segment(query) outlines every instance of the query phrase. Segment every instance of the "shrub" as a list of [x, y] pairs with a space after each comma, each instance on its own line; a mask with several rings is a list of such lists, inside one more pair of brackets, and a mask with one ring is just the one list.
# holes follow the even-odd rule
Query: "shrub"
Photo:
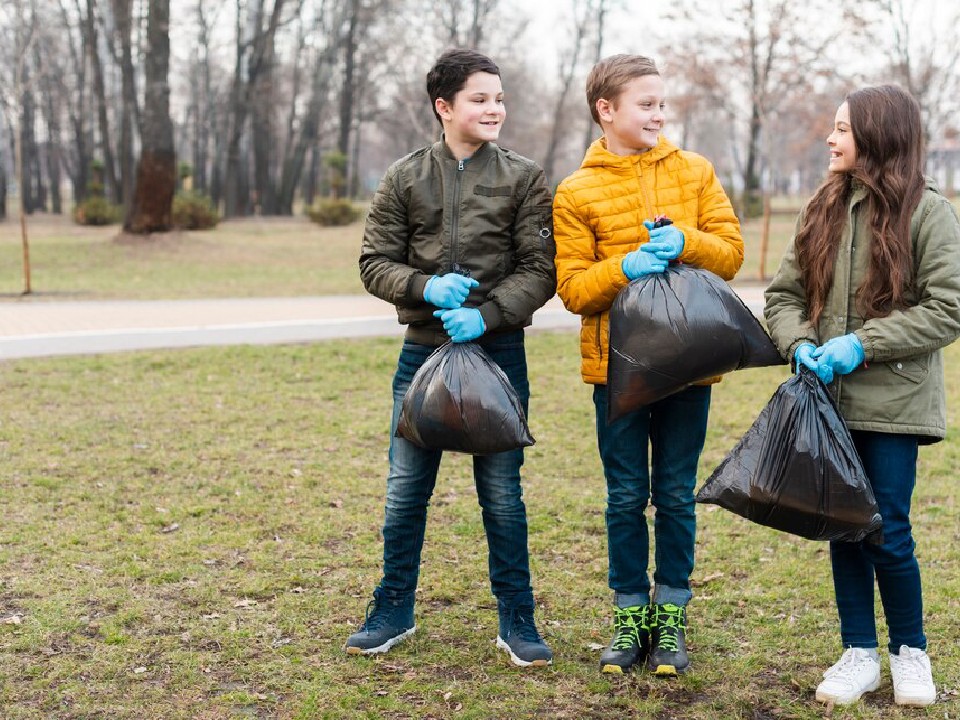
[[74, 218], [77, 223], [83, 225], [94, 225], [99, 226], [117, 223], [122, 220], [123, 212], [123, 207], [112, 203], [104, 197], [99, 195], [93, 195], [78, 203], [74, 209]]
[[315, 202], [312, 207], [308, 208], [307, 213], [312, 221], [322, 226], [342, 226], [351, 224], [361, 217], [361, 210], [348, 200], [321, 199]]
[[212, 229], [218, 224], [220, 217], [210, 198], [203, 193], [189, 191], [178, 193], [174, 198], [172, 208], [172, 221], [175, 226], [182, 229], [197, 230]]

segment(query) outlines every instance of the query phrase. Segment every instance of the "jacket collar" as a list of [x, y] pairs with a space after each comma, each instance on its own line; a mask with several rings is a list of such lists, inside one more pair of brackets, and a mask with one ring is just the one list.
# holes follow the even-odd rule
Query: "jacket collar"
[[606, 138], [602, 137], [592, 143], [588, 149], [581, 167], [601, 167], [622, 172], [634, 172], [636, 166], [647, 166], [655, 163], [673, 153], [678, 152], [679, 148], [674, 145], [661, 134], [655, 147], [644, 153], [636, 155], [622, 156], [612, 153], [607, 149]]
[[[434, 156], [447, 162], [458, 163], [458, 159], [454, 156], [446, 142], [443, 133], [440, 138], [432, 147], [432, 152]], [[491, 142], [484, 142], [471, 157], [466, 167], [475, 163], [479, 165], [481, 161], [493, 154], [497, 145]]]

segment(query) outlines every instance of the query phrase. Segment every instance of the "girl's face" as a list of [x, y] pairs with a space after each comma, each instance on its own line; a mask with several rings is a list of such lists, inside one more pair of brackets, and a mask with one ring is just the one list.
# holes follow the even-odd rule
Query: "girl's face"
[[437, 111], [443, 121], [447, 142], [452, 145], [458, 143], [474, 147], [478, 147], [486, 141], [493, 142], [497, 140], [506, 115], [500, 76], [484, 72], [476, 72], [469, 76], [464, 86], [449, 102], [439, 97], [436, 102]]
[[665, 87], [660, 75], [645, 75], [631, 79], [624, 87], [618, 98], [613, 102], [603, 99], [598, 100], [597, 109], [607, 141], [607, 147], [611, 152], [623, 156], [642, 153], [656, 146], [664, 123]]
[[855, 167], [857, 157], [854, 135], [851, 127], [848, 103], [844, 102], [839, 107], [836, 114], [834, 128], [826, 140], [830, 151], [830, 155], [828, 171], [838, 173], [851, 171]]

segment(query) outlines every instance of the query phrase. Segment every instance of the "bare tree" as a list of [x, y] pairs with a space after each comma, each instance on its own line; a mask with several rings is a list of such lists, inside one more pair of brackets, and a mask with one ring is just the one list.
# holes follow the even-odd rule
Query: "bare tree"
[[[329, 95], [338, 44], [332, 33], [332, 27], [339, 26], [339, 3], [322, 3], [317, 12], [314, 33], [320, 46], [315, 52], [310, 70], [310, 92], [306, 110], [299, 119], [299, 133], [294, 133], [294, 104], [292, 104], [288, 128], [289, 140], [284, 158], [278, 202], [278, 212], [292, 215], [294, 198], [299, 181], [303, 175], [307, 157], [317, 145], [320, 138], [321, 117]], [[312, 188], [306, 193], [308, 203], [312, 201]]]
[[120, 134], [118, 140], [119, 174], [118, 199], [126, 205], [130, 200], [130, 190], [134, 183], [135, 162], [134, 153], [134, 141], [139, 132], [139, 111], [136, 88], [136, 72], [133, 61], [132, 40], [132, 8], [133, 0], [112, 0], [115, 28], [114, 34], [119, 47], [112, 58], [121, 70], [122, 96], [120, 119]]
[[[874, 0], [884, 15], [875, 35], [878, 46], [883, 48], [890, 61], [885, 73], [893, 78], [915, 97], [923, 110], [926, 137], [931, 140], [941, 132], [957, 109], [956, 98], [960, 89], [960, 7], [955, 3], [948, 4], [949, 9], [929, 0], [910, 2], [903, 0]], [[920, 18], [920, 9], [928, 11], [926, 18]], [[935, 15], [938, 10], [942, 10], [942, 16]]]
[[170, 40], [169, 36], [170, 0], [149, 0], [147, 31], [147, 51], [145, 55], [145, 97], [143, 117], [142, 149], [137, 170], [135, 193], [123, 227], [125, 231], [140, 234], [169, 230], [171, 224], [171, 208], [176, 185], [176, 174], [173, 129], [169, 107], [170, 94], [169, 75]]
[[[36, 38], [37, 22], [36, 9], [32, 0], [14, 0], [15, 5], [14, 88], [14, 96], [15, 104], [22, 107], [29, 91], [24, 82], [32, 45]], [[24, 188], [26, 179], [24, 170], [22, 132], [22, 126], [19, 132], [14, 133], [15, 172], [20, 190], [19, 195], [19, 210], [22, 246], [23, 274], [23, 295], [32, 293], [30, 254]]]
[[443, 3], [431, 3], [440, 19], [440, 27], [445, 35], [446, 45], [452, 47], [466, 47], [478, 49], [484, 40], [485, 27], [499, 4], [499, 0], [450, 0]]
[[591, 1], [572, 0], [573, 32], [572, 42], [561, 50], [559, 60], [559, 87], [553, 109], [546, 151], [542, 164], [548, 183], [555, 182], [554, 174], [558, 148], [566, 131], [567, 107], [569, 95], [579, 71], [581, 54], [586, 40], [587, 18], [595, 11]]
[[243, 160], [242, 148], [251, 107], [251, 98], [261, 75], [273, 61], [274, 39], [281, 22], [284, 0], [274, 0], [272, 9], [266, 13], [261, 0], [255, 0], [250, 9], [249, 24], [252, 28], [252, 34], [248, 39], [243, 30], [243, 3], [237, 0], [236, 9], [236, 50], [234, 75], [230, 97], [230, 127], [227, 139], [225, 181], [225, 214], [229, 217], [248, 214], [250, 207], [251, 196], [248, 191], [246, 166]]
[[[610, 7], [608, 0], [593, 0], [596, 4], [593, 20], [594, 33], [593, 64], [598, 63], [603, 58], [603, 54], [606, 24]], [[592, 119], [592, 115], [589, 111], [586, 115], [586, 127], [583, 140], [583, 147], [585, 153], [595, 138], [598, 131]]]
[[120, 187], [117, 178], [116, 167], [111, 140], [110, 121], [103, 64], [100, 57], [96, 15], [96, 0], [87, 0], [87, 10], [84, 16], [84, 29], [86, 37], [86, 46], [94, 83], [94, 94], [96, 99], [99, 130], [99, 145], [102, 157], [106, 195], [118, 203], [122, 200]]
[[[835, 0], [828, 5], [824, 0], [810, 0], [803, 4], [785, 0], [737, 0], [718, 9], [700, 0], [693, 0], [670, 18], [686, 27], [680, 31], [683, 41], [674, 44], [685, 47], [688, 52], [702, 54], [704, 60], [728, 69], [730, 106], [731, 115], [743, 123], [743, 157], [737, 157], [742, 185], [741, 213], [750, 216], [758, 215], [762, 208], [762, 186], [761, 169], [764, 163], [764, 129], [769, 118], [795, 93], [808, 91], [812, 80], [819, 75], [833, 76], [840, 64], [837, 54], [838, 48], [850, 49], [862, 25], [857, 18], [853, 0]], [[830, 15], [838, 20], [827, 27], [817, 19]]]

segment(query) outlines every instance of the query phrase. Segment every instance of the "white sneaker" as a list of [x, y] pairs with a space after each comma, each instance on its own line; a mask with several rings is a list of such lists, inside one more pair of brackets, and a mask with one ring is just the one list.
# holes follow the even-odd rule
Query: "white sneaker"
[[837, 663], [824, 672], [824, 679], [816, 689], [816, 700], [823, 702], [830, 702], [841, 705], [854, 703], [866, 692], [874, 691], [878, 688], [880, 680], [880, 662], [863, 648], [848, 648]]
[[890, 654], [890, 666], [894, 691], [894, 697], [896, 705], [917, 707], [929, 705], [936, 701], [936, 690], [932, 677], [929, 657], [924, 650], [901, 645], [898, 655]]

